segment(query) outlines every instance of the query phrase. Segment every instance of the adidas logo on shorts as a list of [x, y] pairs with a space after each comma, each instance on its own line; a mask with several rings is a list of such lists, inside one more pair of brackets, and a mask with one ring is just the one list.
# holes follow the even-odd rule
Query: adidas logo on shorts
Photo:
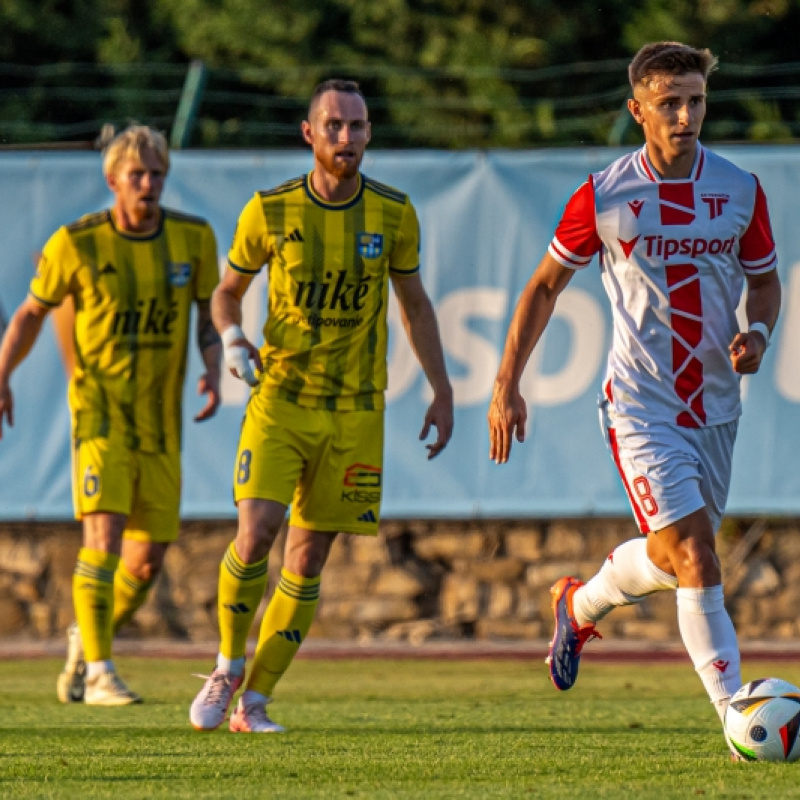
[[371, 509], [366, 512], [358, 517], [358, 521], [365, 522], [375, 523], [377, 520], [374, 513]]

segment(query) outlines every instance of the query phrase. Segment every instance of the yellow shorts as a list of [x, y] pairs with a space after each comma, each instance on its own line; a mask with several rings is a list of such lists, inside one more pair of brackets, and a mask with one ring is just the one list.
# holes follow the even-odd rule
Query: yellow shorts
[[242, 427], [234, 475], [234, 498], [237, 503], [243, 499], [265, 499], [291, 506], [290, 524], [312, 530], [377, 535], [382, 491], [383, 435], [383, 411], [335, 411], [302, 407], [284, 400], [256, 395], [248, 403]]
[[161, 454], [140, 452], [102, 438], [75, 441], [73, 445], [73, 499], [76, 519], [82, 519], [84, 515], [99, 512], [125, 514], [128, 518], [124, 537], [140, 541], [166, 543], [175, 541], [178, 535], [181, 482], [180, 453]]

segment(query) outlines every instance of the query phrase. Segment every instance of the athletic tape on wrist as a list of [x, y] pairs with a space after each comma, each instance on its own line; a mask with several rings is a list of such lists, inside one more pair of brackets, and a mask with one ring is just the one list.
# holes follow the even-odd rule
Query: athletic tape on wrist
[[233, 342], [239, 339], [244, 339], [246, 338], [240, 326], [234, 324], [226, 328], [221, 335], [221, 339], [224, 347], [227, 348], [231, 346]]

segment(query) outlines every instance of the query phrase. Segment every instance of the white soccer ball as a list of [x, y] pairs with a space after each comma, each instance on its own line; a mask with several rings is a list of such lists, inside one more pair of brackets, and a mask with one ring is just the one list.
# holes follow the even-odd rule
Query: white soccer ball
[[725, 715], [725, 733], [732, 751], [751, 761], [790, 762], [800, 759], [800, 688], [778, 678], [765, 678], [748, 682], [733, 695]]

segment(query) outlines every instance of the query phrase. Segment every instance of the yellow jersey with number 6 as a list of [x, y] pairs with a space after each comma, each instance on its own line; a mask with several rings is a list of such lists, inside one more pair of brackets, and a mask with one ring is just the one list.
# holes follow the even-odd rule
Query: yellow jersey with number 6
[[152, 234], [137, 235], [117, 230], [110, 210], [90, 215], [57, 230], [45, 245], [29, 294], [42, 306], [53, 308], [71, 294], [75, 310], [74, 335], [75, 366], [68, 391], [75, 439], [108, 438], [130, 448], [155, 453], [177, 452], [180, 448], [182, 399], [192, 301], [209, 299], [219, 280], [216, 241], [211, 227], [202, 219], [162, 208], [159, 226]]

